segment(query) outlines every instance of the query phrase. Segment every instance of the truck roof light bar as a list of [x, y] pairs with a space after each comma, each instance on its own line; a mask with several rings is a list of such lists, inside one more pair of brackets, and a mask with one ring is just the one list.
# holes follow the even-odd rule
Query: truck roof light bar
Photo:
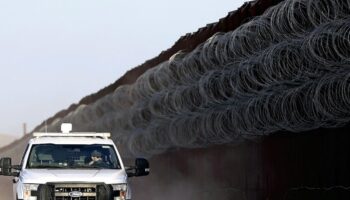
[[42, 137], [98, 137], [107, 139], [111, 137], [111, 134], [109, 133], [83, 133], [85, 132], [79, 133], [51, 133], [35, 132], [37, 133], [33, 133], [33, 136], [37, 138]]

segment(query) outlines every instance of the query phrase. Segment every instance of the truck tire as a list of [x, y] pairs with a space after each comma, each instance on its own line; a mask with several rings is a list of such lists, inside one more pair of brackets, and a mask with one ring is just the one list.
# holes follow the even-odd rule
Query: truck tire
[[38, 196], [37, 200], [54, 200], [54, 193], [53, 188], [47, 185], [40, 185], [38, 189]]
[[113, 190], [111, 186], [107, 185], [98, 185], [97, 190], [97, 200], [113, 200]]

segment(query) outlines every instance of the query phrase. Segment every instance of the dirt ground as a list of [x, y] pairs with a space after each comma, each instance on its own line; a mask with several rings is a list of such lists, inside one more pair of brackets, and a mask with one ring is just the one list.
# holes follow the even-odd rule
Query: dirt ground
[[[4, 151], [0, 151], [0, 157], [8, 157], [12, 158], [12, 164], [14, 165], [19, 164], [28, 140], [29, 139], [25, 138], [20, 141], [20, 142]], [[13, 200], [13, 191], [12, 189], [13, 185], [12, 183], [13, 177], [10, 177], [0, 176], [0, 200]]]
[[1, 197], [0, 195], [0, 200], [13, 200], [12, 193], [12, 177], [6, 177], [0, 176], [0, 191]]

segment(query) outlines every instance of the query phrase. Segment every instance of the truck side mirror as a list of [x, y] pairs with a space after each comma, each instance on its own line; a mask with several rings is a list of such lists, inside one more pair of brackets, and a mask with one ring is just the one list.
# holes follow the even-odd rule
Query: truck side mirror
[[148, 175], [150, 170], [149, 167], [149, 162], [145, 159], [141, 158], [137, 158], [135, 161], [136, 168], [135, 171], [135, 176], [144, 176]]
[[1, 158], [0, 161], [1, 174], [6, 176], [10, 176], [11, 172], [11, 158], [5, 157], [6, 158]]
[[139, 176], [144, 176], [148, 175], [150, 170], [149, 167], [149, 162], [145, 159], [141, 158], [137, 158], [135, 161], [135, 165], [136, 166], [127, 168], [127, 171], [128, 177]]
[[17, 172], [12, 172], [12, 163], [11, 158], [5, 157], [6, 158], [1, 158], [0, 161], [0, 168], [1, 170], [0, 175], [9, 176], [17, 176], [20, 174]]

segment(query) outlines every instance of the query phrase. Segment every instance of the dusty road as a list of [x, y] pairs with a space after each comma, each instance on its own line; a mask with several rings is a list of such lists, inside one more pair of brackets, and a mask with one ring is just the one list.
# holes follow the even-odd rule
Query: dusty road
[[5, 177], [1, 176], [0, 179], [0, 186], [1, 184], [0, 191], [0, 195], [1, 193], [0, 199], [3, 200], [13, 200], [12, 195], [12, 177]]
[[[24, 138], [10, 148], [4, 151], [1, 151], [0, 153], [0, 157], [11, 157], [12, 159], [12, 164], [19, 164], [24, 151], [27, 144], [28, 138]], [[1, 197], [0, 195], [0, 200], [13, 200], [12, 193], [12, 181], [13, 177], [10, 177], [0, 176], [0, 191]]]

